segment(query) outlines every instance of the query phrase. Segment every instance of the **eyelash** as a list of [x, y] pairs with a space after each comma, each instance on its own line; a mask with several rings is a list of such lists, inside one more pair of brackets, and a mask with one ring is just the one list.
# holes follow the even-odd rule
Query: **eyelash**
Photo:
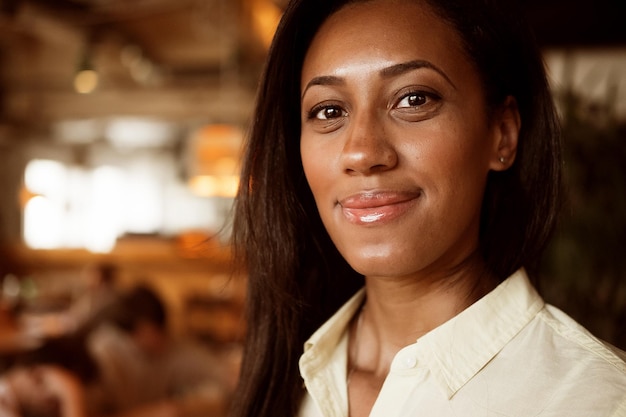
[[[429, 104], [431, 102], [437, 102], [442, 98], [434, 93], [422, 90], [411, 90], [402, 95], [394, 104], [394, 108], [402, 110], [407, 109], [418, 109]], [[309, 120], [314, 119], [322, 121], [332, 121], [346, 115], [347, 113], [339, 104], [326, 104], [322, 103], [315, 106], [308, 112], [307, 117]], [[410, 105], [399, 107], [399, 104], [413, 96], [419, 98], [422, 102], [416, 105]], [[322, 118], [318, 117], [322, 111], [335, 110], [340, 114], [335, 117], [330, 117]]]
[[[400, 109], [417, 109], [421, 107], [425, 106], [432, 102], [438, 102], [441, 98], [440, 96], [434, 93], [428, 91], [420, 90], [411, 90], [402, 95], [393, 107]], [[405, 100], [408, 100], [411, 96], [420, 98], [423, 101], [419, 104], [415, 105], [408, 105], [404, 107], [399, 107], [399, 104]]]
[[308, 119], [327, 120], [332, 120], [338, 117], [326, 118], [327, 119], [318, 118], [319, 113], [326, 110], [334, 110], [338, 111], [341, 115], [345, 115], [347, 112], [338, 105], [334, 104], [319, 104], [312, 108], [307, 115]]

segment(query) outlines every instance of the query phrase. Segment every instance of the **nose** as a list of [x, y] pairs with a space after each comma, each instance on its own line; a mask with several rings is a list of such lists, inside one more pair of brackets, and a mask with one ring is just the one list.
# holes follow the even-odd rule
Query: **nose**
[[370, 175], [377, 172], [382, 172], [391, 169], [397, 165], [398, 161], [398, 153], [387, 135], [384, 123], [376, 114], [368, 113], [359, 115], [351, 114], [350, 128], [346, 132], [347, 136], [342, 151], [341, 160], [344, 171], [349, 174], [355, 174]]

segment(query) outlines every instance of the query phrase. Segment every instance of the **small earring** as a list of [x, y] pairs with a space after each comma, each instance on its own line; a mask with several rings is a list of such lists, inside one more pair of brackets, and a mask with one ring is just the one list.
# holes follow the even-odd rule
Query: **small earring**
[[506, 161], [506, 159], [502, 156], [500, 156], [499, 159], [500, 162], [504, 164]]

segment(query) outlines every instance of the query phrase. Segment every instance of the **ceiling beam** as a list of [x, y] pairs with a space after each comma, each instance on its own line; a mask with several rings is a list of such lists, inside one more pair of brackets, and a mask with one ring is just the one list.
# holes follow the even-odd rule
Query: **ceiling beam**
[[244, 124], [251, 114], [254, 101], [254, 93], [247, 89], [235, 87], [227, 88], [213, 87], [202, 89], [163, 88], [159, 89], [110, 90], [84, 95], [68, 92], [5, 91], [4, 110], [5, 120], [21, 123], [28, 121], [32, 123], [44, 124], [69, 119], [97, 118], [122, 115], [158, 117], [169, 120], [183, 121], [188, 120], [198, 120], [219, 121]]

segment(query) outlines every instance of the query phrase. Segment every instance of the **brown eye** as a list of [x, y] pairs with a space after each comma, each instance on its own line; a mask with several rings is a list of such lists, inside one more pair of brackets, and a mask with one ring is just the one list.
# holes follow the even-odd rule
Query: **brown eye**
[[402, 98], [398, 104], [397, 108], [417, 107], [423, 105], [427, 103], [429, 98], [426, 94], [420, 93], [410, 93]]
[[340, 107], [334, 106], [325, 106], [320, 108], [316, 108], [312, 110], [311, 115], [314, 118], [321, 120], [329, 120], [341, 117], [345, 115], [345, 113]]

